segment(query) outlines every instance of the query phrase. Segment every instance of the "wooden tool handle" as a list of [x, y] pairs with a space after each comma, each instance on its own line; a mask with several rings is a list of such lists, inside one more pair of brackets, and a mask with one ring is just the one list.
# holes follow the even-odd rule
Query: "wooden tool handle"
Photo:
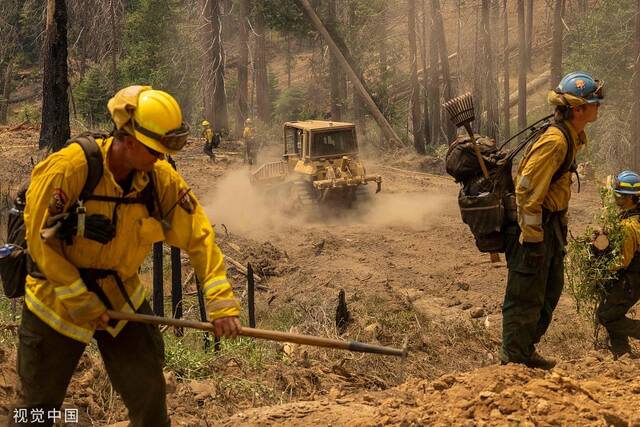
[[[241, 327], [240, 335], [245, 336], [276, 341], [293, 343], [361, 352], [406, 357], [408, 353], [406, 349], [400, 349], [352, 341], [344, 341], [321, 337], [245, 327]], [[211, 332], [215, 332], [214, 326], [210, 323], [183, 319], [175, 319], [143, 314], [128, 313], [109, 310], [107, 313], [111, 319], [133, 321], [154, 324], [193, 328]]]
[[482, 156], [478, 145], [475, 140], [475, 136], [472, 130], [469, 122], [465, 123], [464, 122], [464, 126], [471, 139], [472, 146], [482, 171], [485, 178], [489, 178], [489, 174]]

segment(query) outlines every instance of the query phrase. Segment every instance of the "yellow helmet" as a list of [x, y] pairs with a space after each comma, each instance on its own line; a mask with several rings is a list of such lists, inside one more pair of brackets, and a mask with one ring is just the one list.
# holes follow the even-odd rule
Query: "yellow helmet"
[[245, 125], [251, 125], [252, 123], [252, 122], [251, 118], [247, 118], [245, 121]]
[[147, 147], [164, 154], [172, 154], [177, 152], [185, 145], [189, 131], [188, 125], [182, 121], [182, 115], [180, 107], [176, 100], [169, 94], [163, 91], [153, 89], [149, 86], [130, 86], [119, 91], [114, 97], [109, 100], [108, 107], [117, 129], [124, 129]]
[[203, 127], [207, 127], [211, 125], [210, 124], [207, 120], [203, 120], [201, 124]]

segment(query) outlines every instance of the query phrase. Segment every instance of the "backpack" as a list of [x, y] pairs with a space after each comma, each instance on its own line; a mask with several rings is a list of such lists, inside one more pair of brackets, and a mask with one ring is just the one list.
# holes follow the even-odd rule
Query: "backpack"
[[[562, 133], [568, 146], [564, 162], [553, 175], [552, 182], [554, 182], [567, 172], [575, 172], [574, 147], [569, 131], [563, 123], [550, 123], [547, 116], [519, 133], [531, 131], [524, 141], [509, 151], [502, 150], [510, 140], [497, 147], [494, 142], [491, 149], [480, 150], [490, 175], [488, 179], [482, 176], [477, 159], [468, 138], [464, 139], [454, 147], [450, 148], [447, 159], [447, 170], [462, 186], [459, 193], [458, 202], [463, 222], [468, 225], [474, 237], [477, 248], [482, 252], [496, 253], [505, 251], [504, 226], [510, 223], [517, 223], [517, 210], [515, 196], [515, 187], [511, 173], [513, 161], [517, 154], [526, 148], [526, 154], [543, 133], [551, 126], [556, 126]], [[476, 171], [472, 176], [468, 175], [470, 170]]]
[[[24, 212], [26, 205], [26, 194], [28, 187], [28, 181], [19, 190], [13, 202], [13, 206], [9, 212], [7, 226], [7, 238], [6, 243], [15, 245], [15, 249], [11, 254], [0, 259], [0, 277], [2, 281], [4, 293], [9, 298], [17, 298], [25, 295], [26, 274], [41, 278], [44, 278], [31, 258], [28, 253], [25, 231]], [[103, 174], [103, 163], [102, 154], [95, 139], [108, 137], [104, 134], [85, 132], [67, 141], [66, 146], [76, 142], [81, 146], [88, 164], [88, 175], [78, 200], [86, 200], [93, 192]]]

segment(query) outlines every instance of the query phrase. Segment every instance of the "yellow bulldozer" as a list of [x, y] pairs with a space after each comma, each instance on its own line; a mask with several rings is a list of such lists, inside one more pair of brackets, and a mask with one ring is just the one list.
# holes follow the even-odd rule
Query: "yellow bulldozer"
[[265, 189], [271, 199], [279, 201], [286, 209], [298, 209], [311, 208], [318, 206], [345, 207], [349, 208], [370, 199], [369, 183], [376, 183], [376, 193], [380, 192], [382, 180], [381, 175], [368, 175], [359, 155], [355, 125], [351, 123], [313, 120], [288, 122], [284, 123], [283, 160], [264, 164], [251, 174], [251, 180], [254, 185]]

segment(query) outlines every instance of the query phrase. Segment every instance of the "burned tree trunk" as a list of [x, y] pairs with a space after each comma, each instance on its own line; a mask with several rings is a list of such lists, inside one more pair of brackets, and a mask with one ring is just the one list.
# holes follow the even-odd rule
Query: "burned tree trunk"
[[207, 81], [209, 88], [206, 96], [211, 96], [211, 101], [207, 104], [211, 106], [211, 110], [207, 112], [207, 118], [211, 121], [214, 131], [229, 130], [229, 128], [224, 75], [225, 71], [225, 56], [222, 41], [221, 5], [219, 1], [208, 1], [208, 13], [210, 29], [210, 66], [209, 75]]
[[554, 5], [554, 18], [553, 29], [552, 44], [550, 84], [554, 85], [558, 83], [562, 77], [562, 49], [563, 29], [564, 25], [562, 21], [562, 16], [564, 5], [564, 0], [555, 0]]
[[269, 85], [267, 69], [266, 44], [266, 28], [263, 15], [257, 13], [255, 23], [255, 34], [256, 45], [254, 55], [256, 98], [258, 118], [266, 123], [270, 123], [271, 119], [271, 102], [269, 94]]
[[56, 151], [63, 147], [70, 136], [69, 113], [69, 102], [68, 93], [69, 87], [67, 61], [67, 12], [65, 0], [47, 0], [47, 15], [44, 50], [42, 121], [39, 143], [40, 150], [48, 146], [51, 151]]
[[484, 64], [483, 71], [484, 89], [485, 111], [487, 111], [487, 117], [486, 128], [488, 136], [495, 139], [497, 136], [499, 123], [498, 116], [498, 89], [495, 83], [496, 68], [494, 60], [493, 49], [490, 33], [490, 0], [482, 0], [482, 39]]
[[421, 116], [421, 104], [420, 106], [421, 93], [418, 80], [417, 65], [416, 21], [416, 13], [415, 0], [408, 0], [407, 4], [409, 51], [410, 72], [411, 84], [411, 102], [412, 120], [413, 140], [416, 152], [420, 154], [425, 154], [425, 144]]
[[508, 139], [510, 136], [510, 105], [509, 101], [510, 89], [509, 78], [510, 80], [509, 65], [509, 24], [508, 5], [507, 0], [504, 0], [503, 11], [503, 91], [503, 127], [502, 136], [504, 140]]
[[242, 135], [245, 120], [249, 115], [247, 102], [248, 98], [248, 40], [247, 23], [249, 11], [249, 0], [240, 0], [239, 5], [238, 45], [238, 59], [237, 66], [238, 84], [236, 97], [237, 101], [235, 132], [238, 136]]
[[633, 84], [633, 102], [631, 118], [632, 130], [631, 140], [633, 145], [633, 154], [632, 152], [634, 170], [638, 170], [640, 167], [640, 145], [638, 142], [640, 139], [640, 0], [636, 0], [635, 28], [634, 61]]
[[520, 129], [526, 128], [527, 118], [526, 104], [527, 66], [527, 54], [525, 34], [524, 0], [518, 0], [517, 3], [518, 27], [519, 31], [519, 67], [518, 90], [518, 125]]

